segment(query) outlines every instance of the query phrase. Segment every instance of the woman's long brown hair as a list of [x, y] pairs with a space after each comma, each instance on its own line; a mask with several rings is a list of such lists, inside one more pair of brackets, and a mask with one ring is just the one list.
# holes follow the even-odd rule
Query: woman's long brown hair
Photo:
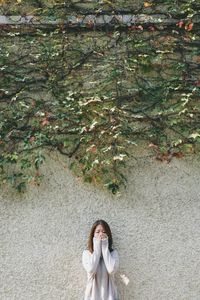
[[108, 237], [108, 246], [110, 251], [114, 251], [113, 250], [112, 246], [113, 242], [111, 230], [107, 222], [103, 220], [96, 220], [91, 229], [88, 241], [88, 245], [87, 249], [92, 253], [93, 253], [93, 239], [95, 230], [98, 225], [102, 225]]

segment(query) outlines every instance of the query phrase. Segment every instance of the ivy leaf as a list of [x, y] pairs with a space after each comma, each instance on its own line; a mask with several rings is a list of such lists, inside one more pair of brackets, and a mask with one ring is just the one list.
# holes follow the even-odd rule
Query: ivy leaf
[[120, 154], [118, 155], [113, 157], [114, 162], [115, 161], [120, 160], [118, 161], [123, 161], [126, 156], [127, 158], [127, 155], [125, 154]]
[[45, 159], [44, 155], [38, 154], [35, 159], [34, 164], [35, 164], [35, 168], [38, 170], [40, 166], [44, 163]]
[[193, 29], [193, 25], [195, 24], [192, 23], [188, 23], [190, 24], [185, 25], [185, 30], [190, 31]]
[[189, 137], [190, 138], [191, 138], [195, 139], [200, 138], [200, 133], [195, 132], [195, 133], [190, 134]]
[[105, 184], [105, 187], [106, 185], [108, 189], [114, 194], [116, 194], [119, 190], [119, 184], [115, 182], [115, 180], [111, 181]]
[[17, 191], [20, 193], [25, 191], [26, 189], [26, 182], [24, 181], [20, 182], [16, 187]]

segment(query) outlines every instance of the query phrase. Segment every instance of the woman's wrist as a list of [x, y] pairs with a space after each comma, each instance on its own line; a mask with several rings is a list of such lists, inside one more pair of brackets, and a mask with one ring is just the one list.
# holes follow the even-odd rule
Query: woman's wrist
[[98, 241], [96, 242], [101, 241], [101, 238], [97, 236], [94, 236], [93, 239], [93, 241]]
[[102, 239], [102, 250], [106, 250], [108, 247], [108, 238], [104, 238], [106, 239]]
[[97, 237], [93, 237], [93, 247], [95, 252], [101, 253], [101, 241], [102, 243], [101, 239], [100, 239]]

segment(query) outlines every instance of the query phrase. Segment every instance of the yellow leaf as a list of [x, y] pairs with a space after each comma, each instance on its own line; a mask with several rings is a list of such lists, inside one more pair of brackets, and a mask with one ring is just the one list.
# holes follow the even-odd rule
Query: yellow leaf
[[113, 3], [111, 1], [107, 0], [103, 0], [103, 2], [111, 6], [113, 6]]
[[152, 3], [146, 2], [144, 2], [144, 7], [147, 8], [152, 6]]
[[17, 3], [20, 4], [21, 2], [21, 0], [17, 0]]

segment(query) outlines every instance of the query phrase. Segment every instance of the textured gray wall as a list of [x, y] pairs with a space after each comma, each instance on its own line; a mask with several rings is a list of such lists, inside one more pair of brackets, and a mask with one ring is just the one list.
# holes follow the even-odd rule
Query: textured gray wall
[[114, 197], [103, 191], [82, 182], [73, 176], [67, 168], [63, 157], [55, 156], [49, 158], [48, 165], [43, 170], [48, 174], [39, 188], [33, 187], [26, 193], [20, 196], [9, 190], [5, 187], [1, 192], [0, 199], [0, 300], [81, 300], [84, 292], [86, 280], [86, 274], [81, 264], [81, 258], [91, 224], [98, 218], [103, 218], [109, 222], [114, 236], [114, 241], [120, 255], [120, 268], [117, 278], [118, 286], [122, 300], [200, 300], [200, 294], [200, 162], [197, 157], [179, 160], [175, 159], [169, 164], [156, 162], [150, 158], [146, 159], [140, 158], [132, 161], [129, 171], [129, 183], [126, 191], [120, 196]]

